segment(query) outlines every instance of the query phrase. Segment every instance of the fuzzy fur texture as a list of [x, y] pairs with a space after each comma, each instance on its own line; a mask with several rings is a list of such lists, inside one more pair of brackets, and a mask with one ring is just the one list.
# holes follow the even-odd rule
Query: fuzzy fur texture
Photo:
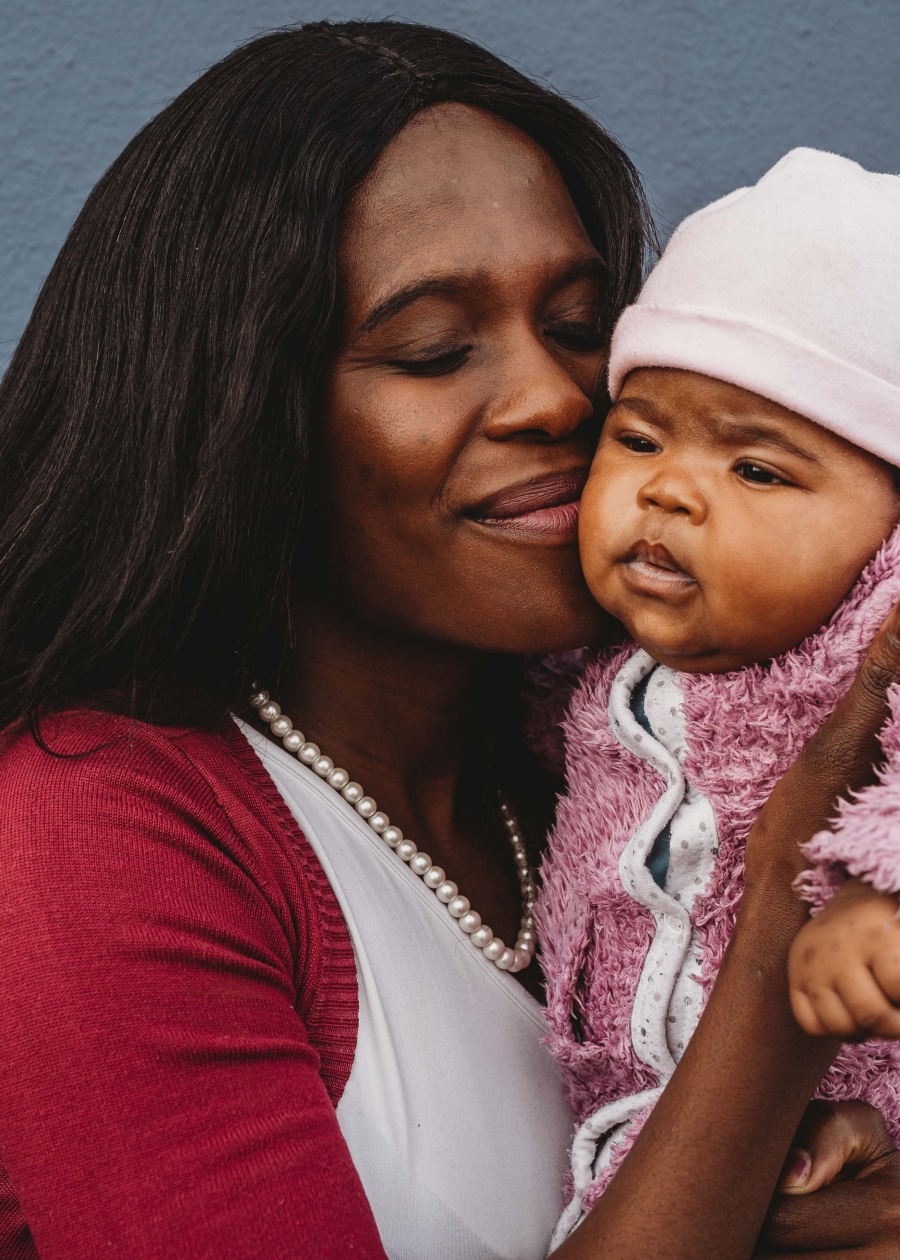
[[[665, 787], [659, 774], [621, 745], [611, 731], [606, 710], [612, 681], [635, 649], [629, 642], [588, 663], [566, 719], [567, 787], [549, 843], [537, 916], [548, 988], [549, 1045], [562, 1068], [567, 1094], [579, 1124], [608, 1102], [660, 1085], [655, 1073], [635, 1056], [631, 1034], [631, 1013], [640, 974], [656, 928], [651, 913], [628, 896], [618, 874], [619, 857], [635, 829], [648, 815]], [[849, 687], [877, 630], [900, 595], [900, 528], [882, 547], [826, 627], [777, 660], [723, 675], [679, 674], [688, 735], [684, 771], [690, 783], [710, 799], [715, 815], [720, 843], [713, 874], [693, 906], [692, 916], [704, 956], [697, 996], [705, 1003], [730, 937], [743, 891], [745, 839], [769, 793]], [[808, 895], [826, 900], [848, 870], [892, 891], [900, 888], [900, 690], [891, 695], [893, 715], [882, 737], [890, 759], [879, 784], [842, 807], [834, 831], [815, 836], [808, 851], [820, 869], [806, 880]], [[865, 1098], [881, 1110], [895, 1139], [900, 1138], [900, 1043], [872, 1041], [860, 1046], [845, 1046], [819, 1089], [821, 1098]], [[593, 1181], [582, 1202], [586, 1211], [599, 1198], [640, 1129], [649, 1108], [623, 1134], [611, 1165]]]
[[814, 914], [821, 908], [847, 875], [862, 878], [883, 893], [900, 893], [900, 686], [895, 684], [888, 693], [890, 716], [880, 736], [886, 762], [878, 771], [878, 783], [854, 794], [851, 800], [839, 802], [837, 817], [832, 829], [818, 833], [804, 848], [805, 853], [816, 866], [798, 881], [798, 887], [812, 904]]

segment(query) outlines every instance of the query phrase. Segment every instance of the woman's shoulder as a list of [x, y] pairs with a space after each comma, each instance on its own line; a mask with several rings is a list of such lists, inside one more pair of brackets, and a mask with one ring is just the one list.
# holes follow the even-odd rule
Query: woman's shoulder
[[168, 864], [173, 878], [185, 856], [210, 847], [259, 878], [294, 837], [284, 834], [284, 819], [273, 817], [272, 803], [253, 771], [260, 765], [254, 756], [241, 758], [243, 739], [230, 719], [207, 729], [152, 724], [118, 713], [83, 707], [45, 715], [36, 724], [20, 723], [0, 735], [0, 777], [5, 805], [0, 831], [7, 847], [21, 837], [32, 855], [45, 849], [58, 862], [78, 839], [92, 847], [93, 863], [100, 867], [107, 845], [121, 851], [140, 848], [144, 861], [156, 848], [159, 861]]
[[5, 803], [0, 820], [0, 859], [36, 897], [45, 882], [93, 880], [96, 886], [115, 885], [116, 895], [141, 899], [146, 913], [153, 913], [151, 902], [190, 888], [217, 900], [226, 886], [239, 897], [229, 899], [232, 915], [265, 904], [270, 925], [294, 959], [303, 947], [296, 928], [304, 920], [315, 925], [316, 909], [308, 878], [309, 850], [273, 785], [232, 720], [227, 719], [210, 729], [156, 725], [120, 714], [86, 707], [45, 715], [34, 728], [24, 722], [0, 735], [0, 789]]
[[270, 781], [231, 718], [206, 728], [155, 724], [112, 711], [83, 707], [47, 714], [32, 724], [21, 721], [0, 734], [0, 776], [8, 805], [24, 804], [33, 817], [64, 803], [69, 808], [83, 802], [95, 812], [133, 805], [137, 800], [153, 802], [157, 810], [186, 809], [183, 821], [198, 821], [205, 812], [219, 813], [227, 802], [234, 823], [234, 797], [252, 806], [252, 816], [265, 819], [273, 805], [273, 795], [266, 787]]
[[82, 821], [96, 830], [117, 825], [123, 828], [143, 815], [147, 820], [169, 814], [175, 832], [222, 831], [221, 787], [236, 786], [240, 773], [227, 752], [225, 724], [210, 730], [156, 725], [120, 714], [84, 707], [44, 715], [35, 724], [20, 722], [0, 735], [0, 781], [3, 787], [6, 828], [20, 821], [34, 834], [64, 818], [72, 828]]
[[84, 706], [43, 715], [31, 723], [21, 720], [0, 733], [0, 771], [7, 788], [13, 795], [49, 785], [74, 789], [95, 779], [107, 785], [110, 793], [122, 785], [120, 781], [139, 769], [148, 778], [158, 778], [161, 791], [176, 784], [171, 771], [184, 760], [184, 749], [192, 744], [209, 749], [221, 738], [221, 730], [194, 731], [187, 727], [156, 725], [118, 713]]
[[35, 733], [25, 723], [0, 735], [0, 864], [11, 911], [3, 930], [25, 934], [50, 903], [71, 923], [105, 923], [104, 940], [122, 939], [129, 954], [149, 932], [194, 939], [201, 954], [211, 939], [226, 938], [244, 955], [267, 959], [273, 973], [281, 975], [322, 1059], [325, 1083], [340, 1095], [355, 1034], [355, 972], [349, 938], [334, 895], [310, 846], [248, 741], [230, 717], [211, 729], [153, 725], [118, 714], [82, 708], [43, 717]]

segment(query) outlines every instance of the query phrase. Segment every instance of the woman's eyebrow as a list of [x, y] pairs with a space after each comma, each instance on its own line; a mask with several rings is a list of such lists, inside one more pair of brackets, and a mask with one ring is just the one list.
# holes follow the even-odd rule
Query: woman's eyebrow
[[[360, 325], [357, 335], [362, 335], [369, 332], [419, 299], [436, 294], [456, 296], [467, 290], [487, 283], [487, 276], [479, 272], [439, 275], [412, 282], [389, 295], [377, 304]], [[592, 254], [573, 260], [555, 279], [553, 288], [558, 289], [582, 279], [599, 280], [607, 270], [600, 256]]]
[[460, 275], [443, 275], [410, 283], [391, 294], [377, 304], [360, 325], [359, 335], [369, 332], [420, 298], [436, 294], [456, 295], [476, 282], [478, 278], [469, 274], [464, 276]]

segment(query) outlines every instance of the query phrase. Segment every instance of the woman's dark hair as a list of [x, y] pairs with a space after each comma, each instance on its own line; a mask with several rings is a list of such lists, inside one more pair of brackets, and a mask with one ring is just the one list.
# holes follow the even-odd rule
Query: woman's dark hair
[[466, 103], [498, 114], [535, 139], [554, 159], [608, 272], [605, 324], [635, 295], [642, 277], [651, 224], [636, 172], [617, 144], [579, 109], [465, 39], [430, 27], [394, 22], [316, 23], [274, 32], [241, 47], [204, 74], [140, 132], [94, 188], [50, 273], [0, 389], [0, 726], [92, 696], [116, 694], [130, 711], [150, 719], [204, 721], [241, 705], [253, 678], [276, 679], [288, 637], [287, 586], [302, 521], [312, 403], [335, 344], [337, 325], [337, 242], [343, 207], [389, 141], [423, 107], [442, 100]]

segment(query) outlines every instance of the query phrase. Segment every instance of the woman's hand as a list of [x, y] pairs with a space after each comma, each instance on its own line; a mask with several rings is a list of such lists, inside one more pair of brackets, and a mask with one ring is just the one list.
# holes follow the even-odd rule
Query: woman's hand
[[809, 1105], [796, 1135], [761, 1236], [757, 1257], [771, 1257], [788, 1253], [796, 1256], [852, 1256], [860, 1260], [892, 1260], [900, 1254], [900, 1158], [877, 1110], [862, 1101], [831, 1103], [817, 1100]]

